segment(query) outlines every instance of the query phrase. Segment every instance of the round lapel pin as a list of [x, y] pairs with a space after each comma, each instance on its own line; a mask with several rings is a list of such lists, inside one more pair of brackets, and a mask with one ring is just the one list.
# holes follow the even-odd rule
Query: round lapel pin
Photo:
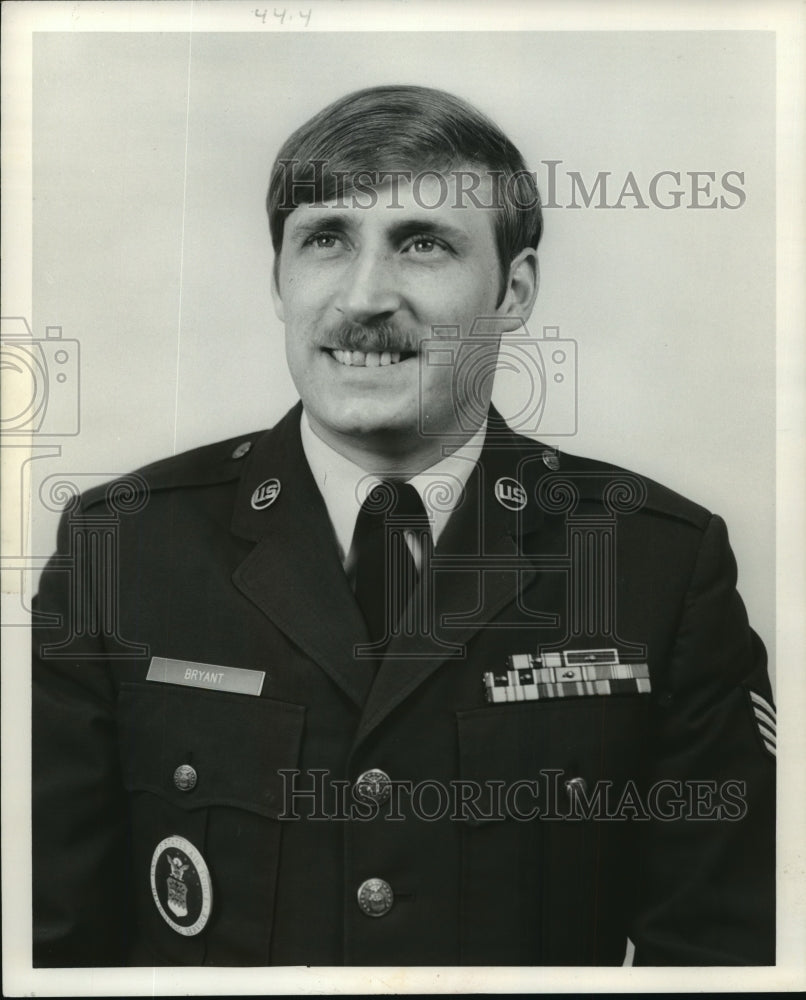
[[518, 481], [512, 478], [502, 477], [497, 480], [494, 490], [495, 496], [499, 503], [504, 507], [510, 510], [517, 511], [522, 509], [526, 506], [527, 500], [526, 490]]
[[256, 510], [261, 510], [266, 508], [273, 504], [279, 495], [281, 488], [281, 484], [278, 479], [272, 478], [261, 483], [254, 491], [251, 498], [251, 507]]
[[159, 913], [171, 928], [181, 935], [192, 936], [199, 934], [207, 924], [212, 910], [212, 888], [209, 871], [203, 857], [195, 846], [182, 836], [174, 835], [163, 840], [158, 844], [152, 857], [150, 876], [152, 894]]

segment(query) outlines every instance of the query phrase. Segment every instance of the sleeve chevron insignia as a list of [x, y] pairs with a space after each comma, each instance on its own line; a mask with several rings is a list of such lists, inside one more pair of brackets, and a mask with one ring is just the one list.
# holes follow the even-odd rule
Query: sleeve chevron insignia
[[765, 747], [771, 755], [776, 756], [776, 714], [774, 706], [766, 699], [754, 691], [748, 690], [750, 700], [759, 734]]

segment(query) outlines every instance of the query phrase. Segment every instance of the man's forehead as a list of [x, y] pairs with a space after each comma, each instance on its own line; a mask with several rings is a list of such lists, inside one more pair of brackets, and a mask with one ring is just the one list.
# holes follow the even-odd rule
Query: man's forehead
[[370, 172], [354, 174], [351, 186], [345, 185], [335, 196], [314, 202], [301, 204], [289, 215], [286, 224], [294, 228], [300, 225], [307, 226], [312, 220], [338, 217], [346, 225], [360, 226], [371, 221], [373, 225], [397, 226], [402, 222], [420, 222], [424, 228], [446, 226], [468, 231], [493, 229], [496, 205], [496, 177], [482, 168], [465, 167], [447, 170], [400, 171], [390, 176], [375, 176]]

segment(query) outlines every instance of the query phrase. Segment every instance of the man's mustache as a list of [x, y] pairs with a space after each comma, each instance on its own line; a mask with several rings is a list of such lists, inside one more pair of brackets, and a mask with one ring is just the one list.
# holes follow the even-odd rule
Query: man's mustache
[[330, 330], [327, 336], [326, 343], [329, 348], [346, 351], [361, 351], [365, 353], [374, 352], [380, 353], [387, 352], [416, 353], [419, 346], [419, 337], [411, 331], [405, 329], [392, 322], [384, 321], [372, 324], [361, 324], [345, 321]]

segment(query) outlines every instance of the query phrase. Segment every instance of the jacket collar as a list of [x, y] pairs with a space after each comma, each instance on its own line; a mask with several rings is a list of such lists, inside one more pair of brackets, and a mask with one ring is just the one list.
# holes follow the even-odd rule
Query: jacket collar
[[[240, 537], [256, 541], [269, 534], [275, 535], [291, 521], [291, 540], [297, 542], [299, 527], [310, 517], [317, 519], [328, 514], [304, 455], [300, 434], [301, 403], [297, 403], [276, 426], [259, 436], [244, 465], [236, 497], [231, 530]], [[485, 525], [487, 534], [507, 534], [514, 538], [535, 530], [542, 519], [534, 494], [536, 481], [551, 470], [546, 463], [556, 452], [544, 446], [536, 452], [524, 438], [514, 433], [495, 409], [490, 407], [487, 436], [476, 467], [465, 489], [465, 496], [477, 494], [483, 507], [481, 522]], [[280, 490], [275, 501], [264, 509], [255, 509], [251, 502], [255, 489], [272, 480], [277, 480]], [[519, 508], [511, 499], [507, 505], [506, 496], [512, 497], [514, 484], [527, 492], [525, 507]], [[451, 545], [450, 538], [456, 534], [454, 516], [445, 529], [446, 545]]]

